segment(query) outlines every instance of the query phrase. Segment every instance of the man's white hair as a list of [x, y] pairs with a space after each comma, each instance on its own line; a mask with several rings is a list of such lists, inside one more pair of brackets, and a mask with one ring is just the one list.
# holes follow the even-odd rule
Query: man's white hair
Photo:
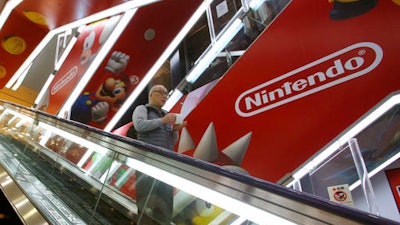
[[149, 95], [153, 93], [153, 92], [159, 88], [167, 89], [162, 85], [159, 84], [157, 85], [152, 86], [152, 87], [149, 92]]

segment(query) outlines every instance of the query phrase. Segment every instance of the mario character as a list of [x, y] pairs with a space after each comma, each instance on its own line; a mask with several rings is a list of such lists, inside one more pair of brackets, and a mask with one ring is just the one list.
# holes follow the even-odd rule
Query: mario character
[[98, 124], [104, 122], [107, 117], [110, 110], [116, 111], [126, 96], [127, 91], [129, 86], [137, 83], [139, 79], [135, 76], [128, 77], [127, 75], [120, 75], [125, 69], [129, 61], [130, 56], [121, 52], [114, 51], [107, 63], [103, 77], [107, 77], [98, 87], [95, 92], [87, 91], [85, 92], [76, 100], [71, 109], [71, 115], [70, 119], [83, 123], [88, 124], [92, 121]]
[[331, 11], [330, 12], [330, 18], [333, 20], [342, 20], [352, 18], [366, 13], [373, 9], [377, 4], [378, 0], [330, 0], [328, 1], [333, 2], [333, 7]]
[[[105, 70], [112, 74], [110, 78], [109, 76], [98, 88], [96, 92], [96, 98], [100, 101], [106, 102], [112, 107], [116, 106], [117, 102], [125, 97], [127, 86], [129, 84], [129, 80], [123, 76], [126, 80], [120, 79], [115, 79], [115, 77], [119, 75], [122, 71], [124, 71], [129, 61], [129, 55], [117, 51], [112, 53], [111, 57], [107, 63]], [[112, 109], [116, 110], [115, 108]]]
[[[52, 101], [57, 102], [61, 102], [64, 98], [68, 97], [68, 95], [73, 88], [96, 56], [99, 50], [110, 36], [119, 20], [119, 16], [114, 16], [110, 18], [102, 20], [86, 25], [84, 29], [76, 33], [78, 37], [77, 43], [82, 43], [82, 49], [78, 49], [75, 53], [75, 48], [71, 50], [71, 53], [69, 57], [66, 61], [66, 66], [63, 65], [60, 71], [58, 71], [56, 76], [48, 90], [45, 91], [43, 97], [37, 100], [37, 102], [34, 107], [40, 110], [56, 113], [59, 109], [57, 103], [51, 103]], [[59, 44], [64, 44], [68, 42], [67, 34], [63, 36], [60, 36]], [[64, 111], [63, 118], [70, 118], [70, 111]], [[63, 51], [59, 51], [56, 57], [60, 57]]]

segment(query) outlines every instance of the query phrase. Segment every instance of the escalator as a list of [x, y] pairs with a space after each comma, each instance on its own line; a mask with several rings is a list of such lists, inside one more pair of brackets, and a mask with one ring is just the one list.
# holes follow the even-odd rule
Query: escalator
[[157, 218], [157, 209], [163, 209], [160, 205], [163, 199], [155, 197], [154, 201], [145, 201], [144, 210], [137, 210], [135, 188], [136, 172], [140, 172], [155, 179], [154, 183], [163, 183], [173, 188], [173, 209], [171, 213], [172, 220], [167, 223], [180, 225], [189, 224], [345, 224], [396, 224], [395, 222], [330, 202], [324, 199], [255, 178], [228, 168], [221, 167], [186, 156], [70, 121], [62, 119], [7, 102], [0, 102], [0, 183], [2, 191], [23, 224], [141, 224], [168, 224]]

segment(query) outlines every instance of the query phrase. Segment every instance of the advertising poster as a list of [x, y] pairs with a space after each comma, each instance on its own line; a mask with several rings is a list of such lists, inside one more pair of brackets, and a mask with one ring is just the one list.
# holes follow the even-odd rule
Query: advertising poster
[[[83, 123], [96, 127], [101, 129], [105, 127], [118, 110], [125, 100], [158, 59], [185, 24], [190, 17], [199, 6], [202, 1], [198, 0], [194, 1], [183, 1], [176, 0], [172, 1], [164, 1], [152, 4], [138, 9], [134, 16], [113, 47], [71, 108], [71, 119]], [[179, 17], [169, 12], [171, 7], [177, 9], [180, 13]]]
[[[380, 1], [372, 0], [343, 3], [324, 1], [291, 1], [282, 12], [213, 88], [201, 95], [201, 99], [193, 107], [185, 118], [188, 122], [187, 131], [182, 136], [191, 138], [193, 145], [192, 150], [183, 153], [195, 156], [202, 155], [196, 151], [206, 143], [212, 143], [208, 149], [219, 151], [208, 160], [215, 163], [227, 157], [232, 158], [240, 156], [240, 163], [230, 163], [234, 166], [239, 166], [251, 175], [270, 181], [276, 182], [297, 168], [388, 95], [400, 89], [398, 58], [400, 50], [400, 5], [395, 1]], [[191, 92], [185, 99], [178, 103], [182, 105], [182, 109], [191, 104], [192, 98], [200, 98]], [[232, 146], [238, 146], [238, 140], [241, 144], [241, 152], [231, 152]], [[205, 133], [210, 134], [208, 141], [204, 140]]]
[[[0, 88], [4, 87], [10, 79], [17, 71], [31, 53], [45, 36], [47, 32], [46, 29], [38, 29], [37, 24], [33, 21], [29, 19], [26, 15], [19, 15], [11, 14], [7, 21], [4, 25], [0, 30], [1, 45], [0, 50]], [[24, 29], [15, 29], [15, 27], [24, 27]], [[45, 28], [44, 26], [41, 27]]]
[[57, 114], [62, 105], [66, 101], [80, 79], [85, 73], [87, 69], [91, 64], [99, 51], [115, 27], [118, 18], [114, 17], [115, 18], [106, 19], [90, 24], [86, 25], [80, 34], [73, 48], [64, 63], [56, 74], [48, 90], [48, 103], [47, 112], [51, 114]]

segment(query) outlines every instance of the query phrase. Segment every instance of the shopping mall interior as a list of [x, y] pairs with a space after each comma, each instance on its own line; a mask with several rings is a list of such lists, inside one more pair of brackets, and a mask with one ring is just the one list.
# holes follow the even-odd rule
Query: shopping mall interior
[[[332, 0], [328, 1], [252, 0], [0, 0], [0, 190], [0, 224], [100, 224], [137, 225], [168, 224], [182, 225], [331, 224], [400, 224], [400, 89], [398, 60], [400, 33], [400, 0]], [[165, 103], [162, 109], [180, 119], [172, 122], [172, 126], [186, 124], [179, 132], [173, 151], [137, 140], [127, 135], [135, 108], [147, 103], [153, 85], [163, 85], [167, 90]], [[142, 179], [148, 182], [144, 199], [139, 183]]]

